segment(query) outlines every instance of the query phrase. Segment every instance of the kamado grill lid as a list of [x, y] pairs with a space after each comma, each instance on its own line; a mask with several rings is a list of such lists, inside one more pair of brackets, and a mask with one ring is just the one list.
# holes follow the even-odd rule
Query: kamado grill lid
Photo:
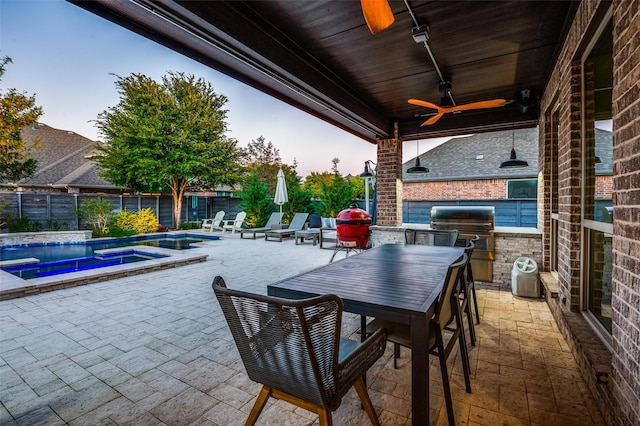
[[341, 211], [338, 215], [336, 221], [336, 225], [343, 225], [347, 224], [356, 225], [369, 225], [373, 222], [370, 216], [366, 211], [359, 208], [356, 205], [352, 204], [349, 208]]

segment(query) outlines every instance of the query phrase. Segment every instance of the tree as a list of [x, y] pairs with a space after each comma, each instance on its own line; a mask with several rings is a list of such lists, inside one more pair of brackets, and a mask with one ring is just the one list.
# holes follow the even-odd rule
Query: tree
[[312, 198], [317, 199], [321, 199], [323, 195], [322, 190], [322, 184], [328, 185], [332, 181], [334, 174], [326, 171], [321, 173], [319, 172], [312, 172], [307, 176], [303, 185], [303, 188], [310, 191]]
[[272, 210], [272, 203], [267, 194], [267, 187], [258, 174], [256, 169], [250, 176], [244, 187], [243, 191], [239, 195], [242, 200], [240, 207], [247, 214], [245, 222], [249, 227], [259, 227], [265, 224]]
[[288, 191], [288, 202], [283, 205], [283, 211], [288, 221], [293, 218], [294, 214], [300, 212], [312, 213], [315, 210], [312, 202], [311, 191], [302, 187], [301, 183], [301, 179], [297, 174], [295, 164], [292, 168], [283, 164], [283, 170], [285, 174], [285, 179]]
[[272, 142], [267, 143], [264, 137], [260, 136], [256, 140], [252, 140], [248, 145], [244, 152], [244, 163], [250, 174], [256, 172], [259, 178], [264, 182], [267, 187], [267, 194], [273, 196], [276, 186], [276, 177], [279, 169], [282, 165], [282, 161], [278, 149], [275, 148]]
[[336, 217], [340, 211], [349, 207], [353, 200], [350, 182], [338, 173], [336, 173], [329, 184], [321, 183], [322, 194], [323, 192], [321, 214], [325, 217]]
[[107, 142], [99, 148], [101, 154], [96, 160], [103, 170], [101, 176], [113, 183], [136, 191], [169, 192], [173, 195], [175, 227], [180, 225], [182, 202], [185, 192], [214, 188], [219, 185], [232, 185], [239, 181], [241, 174], [240, 162], [243, 155], [235, 140], [226, 137], [227, 124], [225, 120], [227, 111], [222, 108], [228, 100], [225, 96], [215, 93], [209, 82], [183, 73], [169, 72], [159, 83], [148, 77], [140, 74], [132, 74], [127, 77], [117, 77], [116, 86], [120, 95], [119, 103], [99, 114], [96, 125]]
[[[35, 105], [35, 96], [29, 97], [15, 89], [9, 89], [5, 92], [0, 91], [0, 181], [17, 181], [31, 176], [36, 172], [37, 161], [30, 157], [32, 153], [41, 146], [38, 142], [28, 147], [22, 139], [20, 132], [23, 127], [35, 124], [43, 113], [42, 108]], [[5, 56], [0, 62], [0, 82], [5, 71], [5, 65], [12, 62], [10, 58]]]

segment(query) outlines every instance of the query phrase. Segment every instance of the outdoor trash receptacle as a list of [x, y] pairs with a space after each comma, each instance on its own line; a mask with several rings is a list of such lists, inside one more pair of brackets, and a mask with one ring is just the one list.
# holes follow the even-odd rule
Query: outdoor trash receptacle
[[530, 297], [539, 298], [540, 294], [537, 263], [533, 259], [526, 257], [519, 257], [514, 263], [512, 271], [512, 293], [517, 296]]

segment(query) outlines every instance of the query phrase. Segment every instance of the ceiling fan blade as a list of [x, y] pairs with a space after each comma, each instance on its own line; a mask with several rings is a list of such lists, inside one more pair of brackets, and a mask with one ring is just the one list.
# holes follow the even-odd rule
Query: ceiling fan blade
[[361, 5], [363, 14], [368, 27], [371, 33], [375, 34], [382, 31], [390, 26], [394, 21], [394, 16], [387, 0], [361, 0]]
[[447, 110], [452, 111], [459, 111], [477, 109], [481, 109], [499, 107], [506, 105], [506, 100], [502, 99], [493, 99], [495, 100], [490, 100], [477, 102], [455, 106]]
[[426, 101], [411, 98], [413, 99], [408, 99], [408, 103], [415, 105], [433, 109], [440, 111], [443, 109], [443, 108], [433, 103]]
[[427, 120], [420, 125], [422, 126], [431, 125], [438, 121], [444, 114], [445, 113], [441, 112], [431, 117]]

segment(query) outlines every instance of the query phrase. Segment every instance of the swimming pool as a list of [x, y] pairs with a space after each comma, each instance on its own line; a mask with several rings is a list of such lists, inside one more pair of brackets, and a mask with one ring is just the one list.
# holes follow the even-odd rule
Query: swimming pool
[[52, 262], [40, 263], [32, 263], [14, 266], [4, 267], [1, 269], [23, 279], [29, 279], [69, 273], [74, 272], [83, 271], [117, 265], [121, 265], [158, 258], [166, 257], [167, 256], [151, 253], [137, 253], [130, 250], [127, 251], [101, 255], [97, 255], [93, 257], [79, 258]]
[[208, 240], [219, 240], [217, 236], [181, 233], [177, 234], [162, 233], [149, 235], [131, 237], [93, 240], [79, 243], [62, 243], [28, 244], [4, 246], [0, 246], [0, 261], [28, 258], [37, 258], [43, 263], [71, 259], [93, 257], [96, 250], [100, 250], [135, 245], [146, 245], [177, 250], [189, 249], [192, 244]]
[[[130, 250], [97, 254], [103, 250], [141, 245], [177, 250], [185, 250], [191, 248], [191, 244], [199, 243], [205, 240], [218, 240], [217, 236], [194, 235], [188, 234], [155, 234], [150, 235], [112, 239], [103, 239], [78, 243], [57, 243], [16, 245], [0, 247], [0, 261], [17, 261], [8, 265], [4, 265], [1, 269], [23, 279], [29, 279], [118, 265], [165, 257], [161, 254], [146, 252], [138, 250], [134, 251]], [[20, 263], [20, 259], [25, 259], [24, 263]]]

